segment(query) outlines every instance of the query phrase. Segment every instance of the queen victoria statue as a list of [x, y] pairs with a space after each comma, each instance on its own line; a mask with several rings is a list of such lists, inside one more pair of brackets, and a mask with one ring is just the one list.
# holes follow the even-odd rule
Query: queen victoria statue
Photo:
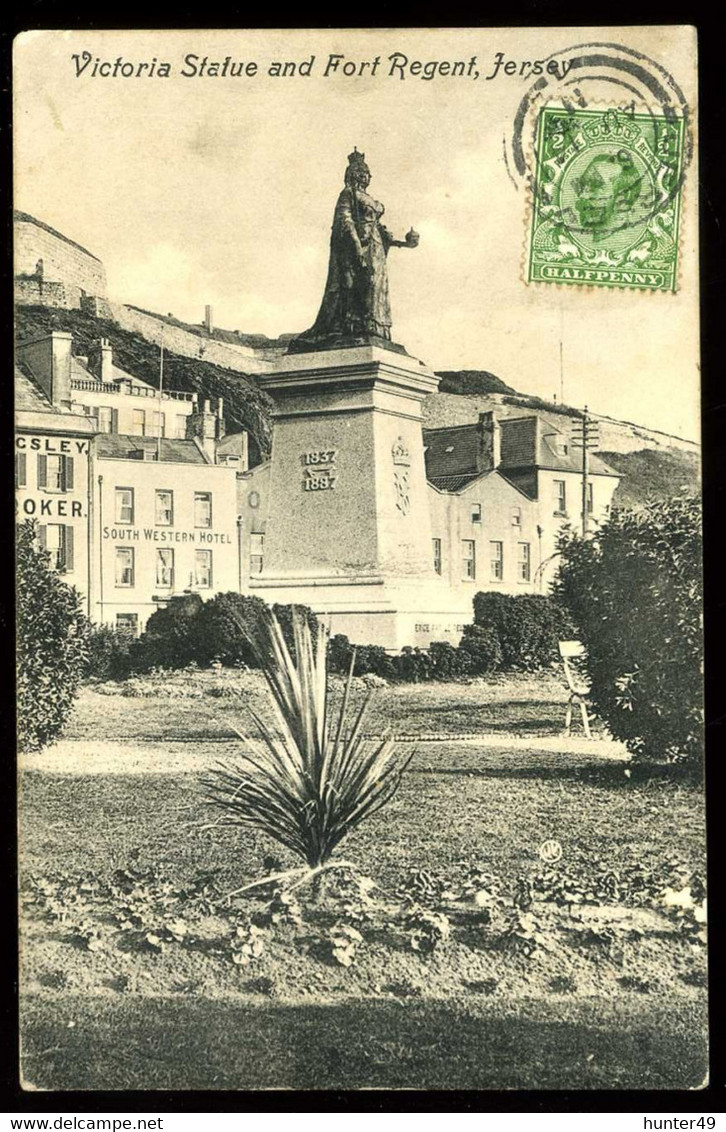
[[381, 221], [385, 207], [367, 193], [371, 177], [364, 155], [355, 149], [348, 158], [344, 187], [338, 198], [333, 219], [328, 272], [324, 296], [314, 325], [290, 343], [290, 353], [357, 344], [377, 344], [399, 350], [391, 341], [391, 316], [388, 285], [387, 256], [390, 247], [417, 247], [419, 236], [411, 229], [402, 241], [395, 239]]

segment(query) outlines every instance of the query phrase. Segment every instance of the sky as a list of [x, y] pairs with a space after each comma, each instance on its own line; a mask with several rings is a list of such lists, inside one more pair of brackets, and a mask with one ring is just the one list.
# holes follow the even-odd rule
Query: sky
[[[566, 402], [692, 439], [699, 434], [696, 171], [691, 163], [683, 191], [679, 279], [677, 294], [524, 283], [524, 262], [530, 207], [526, 185], [513, 168], [508, 144], [518, 106], [532, 81], [520, 73], [527, 63], [593, 39], [643, 53], [675, 81], [695, 112], [695, 49], [690, 29], [671, 28], [320, 31], [31, 32], [15, 43], [15, 204], [94, 252], [106, 266], [110, 298], [200, 323], [209, 303], [217, 326], [270, 336], [303, 330], [314, 322], [325, 283], [330, 225], [350, 150], [364, 150], [372, 175], [370, 193], [386, 205], [385, 223], [401, 238], [411, 225], [421, 234], [418, 249], [391, 249], [389, 264], [394, 339], [435, 369], [486, 369], [522, 392], [559, 399], [561, 368]], [[422, 63], [476, 59], [478, 78], [388, 73], [395, 52]], [[257, 64], [257, 74], [232, 78], [191, 74], [203, 57]], [[611, 105], [621, 92], [603, 77], [584, 75], [579, 89], [590, 105]], [[103, 76], [93, 66], [120, 58], [125, 63], [150, 65], [139, 77]], [[315, 56], [309, 76], [276, 77], [268, 73], [272, 61], [306, 61]], [[342, 55], [336, 71], [324, 74], [330, 55]], [[161, 62], [170, 63], [170, 78], [157, 77]], [[361, 63], [382, 60], [373, 75]], [[517, 73], [504, 73], [508, 60], [517, 63]]]

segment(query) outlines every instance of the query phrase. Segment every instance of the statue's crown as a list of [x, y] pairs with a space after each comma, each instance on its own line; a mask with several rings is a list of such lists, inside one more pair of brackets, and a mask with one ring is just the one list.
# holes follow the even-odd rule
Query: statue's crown
[[365, 154], [358, 151], [356, 146], [352, 153], [348, 155], [348, 162], [350, 166], [361, 166], [365, 165]]

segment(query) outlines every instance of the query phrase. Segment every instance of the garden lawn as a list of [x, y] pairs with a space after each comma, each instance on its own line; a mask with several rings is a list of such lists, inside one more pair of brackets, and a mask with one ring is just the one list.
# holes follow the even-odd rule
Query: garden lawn
[[[249, 731], [251, 722], [245, 707], [248, 703], [265, 717], [267, 713], [267, 692], [262, 674], [252, 671], [247, 672], [202, 670], [194, 673], [172, 672], [83, 687], [63, 738], [102, 741], [172, 739], [192, 743], [233, 737], [235, 727]], [[477, 733], [531, 735], [552, 735], [562, 730], [568, 692], [562, 675], [556, 671], [539, 674], [510, 674], [462, 682], [395, 685], [377, 689], [369, 710], [366, 729], [377, 733], [389, 727], [396, 733], [409, 735]], [[362, 678], [354, 681], [359, 696], [367, 690]], [[343, 681], [332, 679], [338, 692]], [[576, 719], [573, 730], [580, 734], [580, 725]]]
[[[452, 937], [428, 958], [412, 950], [402, 931], [360, 928], [365, 939], [350, 969], [332, 963], [320, 943], [340, 913], [325, 900], [319, 908], [304, 902], [304, 924], [270, 931], [262, 956], [243, 968], [211, 947], [215, 917], [200, 924], [195, 945], [168, 945], [159, 953], [136, 947], [104, 924], [104, 946], [90, 953], [60, 923], [50, 924], [31, 906], [23, 940], [24, 1081], [31, 1088], [326, 1088], [371, 1087], [511, 1088], [698, 1087], [706, 1075], [703, 951], [659, 913], [632, 911], [626, 924], [644, 927], [645, 935], [617, 951], [573, 944], [579, 926], [563, 907], [540, 913], [550, 944], [528, 957], [488, 947], [470, 916], [451, 912]], [[570, 871], [629, 870], [635, 863], [657, 870], [670, 858], [687, 873], [704, 870], [704, 818], [701, 791], [669, 774], [625, 769], [622, 763], [542, 753], [428, 742], [420, 746], [394, 800], [346, 840], [339, 853], [377, 881], [387, 899], [410, 868], [427, 869], [454, 887], [474, 861], [497, 877], [506, 891], [542, 868], [537, 852], [544, 839], [557, 838]], [[215, 870], [223, 894], [262, 874], [265, 853], [292, 860], [254, 831], [212, 829], [196, 773], [68, 775], [27, 770], [22, 780], [22, 872], [40, 877], [91, 872], [107, 877], [131, 860], [156, 867], [182, 888], [202, 870]], [[447, 685], [440, 694], [431, 685], [395, 690], [407, 719], [447, 713], [468, 697], [472, 713], [485, 710], [469, 686]], [[141, 733], [159, 739], [157, 706], [172, 714], [197, 703], [121, 698]], [[74, 726], [78, 735], [85, 708], [82, 700]], [[522, 680], [522, 703], [533, 698]], [[252, 911], [263, 907], [262, 900], [247, 900]]]

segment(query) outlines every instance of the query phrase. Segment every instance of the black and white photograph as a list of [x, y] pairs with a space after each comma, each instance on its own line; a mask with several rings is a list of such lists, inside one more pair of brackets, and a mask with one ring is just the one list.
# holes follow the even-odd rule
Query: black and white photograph
[[709, 1083], [702, 590], [697, 43], [692, 26], [25, 31], [13, 50], [16, 601], [20, 962], [19, 1082], [26, 1093], [416, 1090], [704, 1090]]

